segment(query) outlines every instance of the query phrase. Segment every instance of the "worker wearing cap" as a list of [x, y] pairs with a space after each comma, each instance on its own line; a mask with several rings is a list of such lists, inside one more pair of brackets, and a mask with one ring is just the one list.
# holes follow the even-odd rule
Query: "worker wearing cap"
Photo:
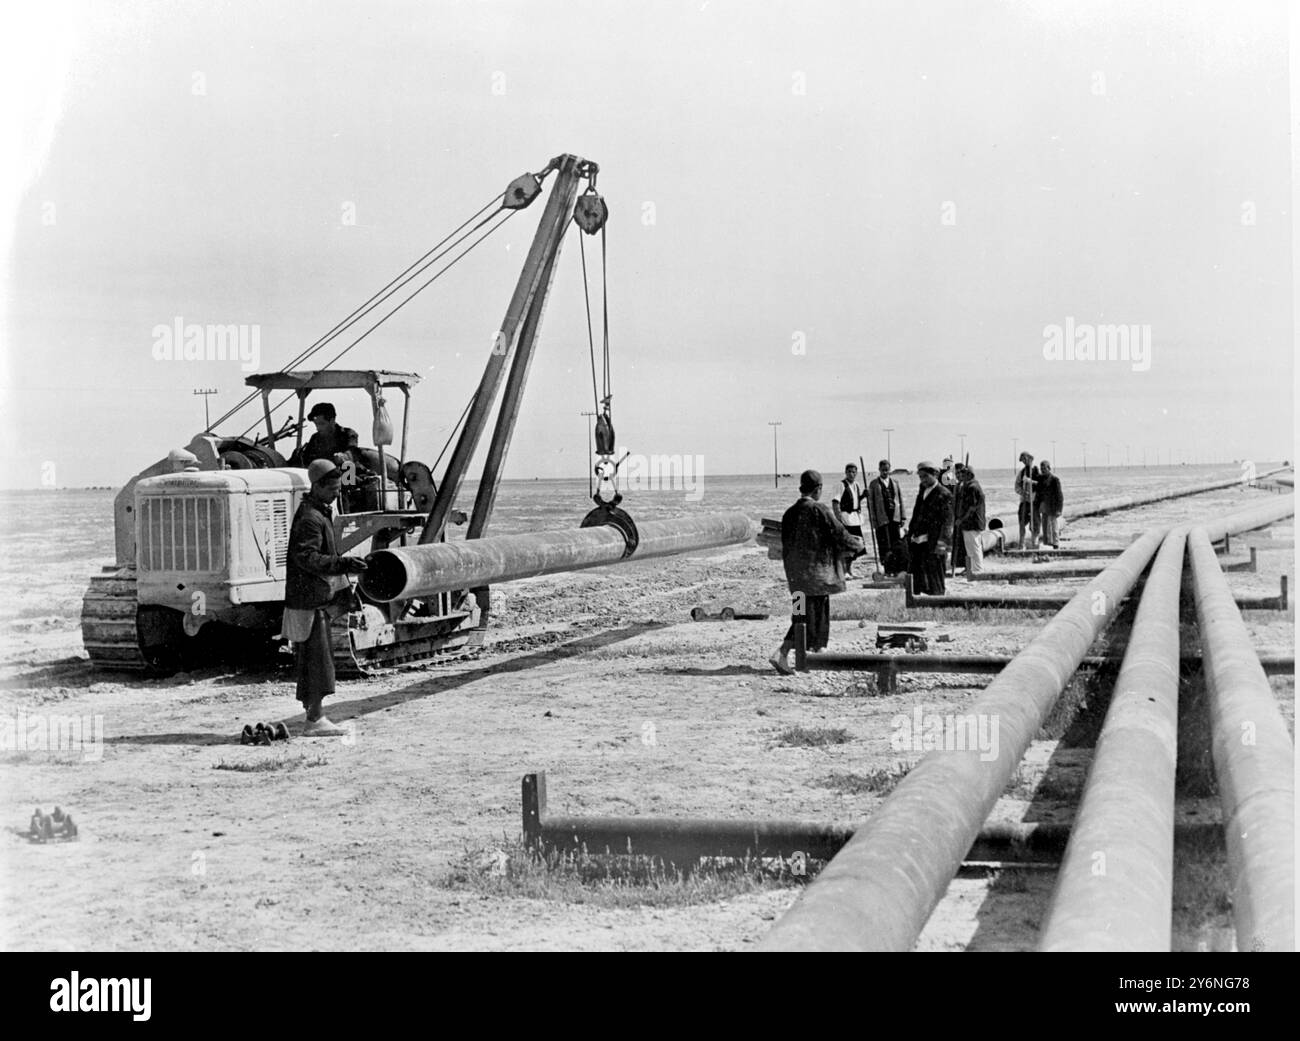
[[331, 506], [339, 494], [342, 473], [334, 461], [318, 459], [307, 466], [311, 487], [299, 505], [292, 524], [287, 557], [285, 604], [282, 634], [294, 644], [298, 671], [297, 698], [303, 705], [307, 716], [302, 736], [341, 736], [344, 730], [323, 716], [323, 698], [335, 693], [335, 676], [330, 635], [331, 620], [346, 612], [351, 589], [346, 574], [366, 570], [365, 560], [337, 553]]
[[1025, 544], [1026, 529], [1030, 531], [1031, 546], [1037, 541], [1039, 522], [1039, 517], [1034, 508], [1035, 485], [1040, 477], [1039, 468], [1033, 465], [1034, 456], [1026, 451], [1019, 453], [1019, 461], [1023, 464], [1015, 479], [1015, 490], [1018, 496], [1019, 548], [1028, 548]]
[[931, 461], [922, 461], [916, 465], [920, 487], [907, 533], [909, 552], [909, 573], [912, 579], [914, 592], [919, 594], [942, 595], [946, 590], [944, 574], [948, 549], [951, 542], [953, 523], [953, 495], [939, 482], [939, 470]]
[[819, 501], [823, 485], [820, 472], [806, 469], [800, 476], [800, 499], [785, 512], [782, 519], [782, 557], [789, 589], [793, 596], [792, 623], [777, 651], [768, 660], [784, 676], [792, 673], [786, 657], [794, 649], [799, 625], [805, 626], [806, 650], [822, 650], [829, 641], [830, 594], [845, 591], [844, 557], [863, 548], [863, 539], [850, 533], [828, 504]]
[[956, 470], [960, 481], [955, 499], [955, 527], [954, 538], [957, 542], [957, 546], [964, 550], [964, 559], [954, 553], [954, 567], [964, 565], [967, 578], [983, 572], [983, 557], [985, 545], [986, 505], [984, 492], [972, 469], [964, 464], [957, 464]]
[[307, 466], [315, 460], [332, 460], [334, 456], [341, 453], [350, 457], [359, 444], [359, 436], [356, 431], [338, 424], [336, 420], [336, 410], [331, 402], [317, 402], [307, 415], [307, 419], [315, 424], [316, 432], [303, 446], [299, 458], [299, 465]]

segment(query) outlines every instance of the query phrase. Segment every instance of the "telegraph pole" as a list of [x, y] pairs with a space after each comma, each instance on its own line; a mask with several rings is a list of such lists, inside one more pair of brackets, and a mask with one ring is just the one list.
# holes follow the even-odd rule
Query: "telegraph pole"
[[892, 447], [892, 442], [890, 436], [895, 428], [883, 428], [883, 432], [885, 432], [887, 436], [887, 446], [886, 457], [890, 462], [891, 467], [893, 466]]
[[777, 448], [777, 428], [783, 424], [779, 421], [769, 421], [768, 425], [773, 428], [774, 475], [774, 488], [779, 489], [779, 468]]
[[1052, 454], [1051, 463], [1054, 470], [1056, 469], [1055, 448], [1057, 442], [1053, 439], [1050, 443], [1052, 446]]
[[208, 398], [218, 392], [215, 388], [193, 389], [193, 395], [202, 395], [204, 399], [205, 421], [204, 432], [210, 432], [211, 427]]
[[961, 458], [960, 460], [964, 465], [965, 461], [965, 443], [966, 435], [963, 433], [958, 435], [961, 441]]
[[1087, 472], [1086, 453], [1087, 441], [1082, 442], [1083, 456], [1083, 471]]

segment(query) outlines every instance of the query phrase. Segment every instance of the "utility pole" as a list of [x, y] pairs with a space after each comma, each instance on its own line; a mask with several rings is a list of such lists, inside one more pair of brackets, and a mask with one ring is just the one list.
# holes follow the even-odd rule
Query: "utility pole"
[[1083, 456], [1083, 469], [1086, 473], [1087, 469], [1086, 453], [1087, 441], [1082, 442]]
[[1052, 446], [1052, 451], [1051, 464], [1054, 471], [1056, 469], [1055, 448], [1057, 442], [1053, 439], [1050, 443]]
[[883, 428], [883, 430], [887, 436], [887, 446], [886, 457], [890, 462], [891, 468], [893, 464], [892, 445], [890, 436], [895, 428]]
[[[593, 442], [592, 425], [592, 418], [597, 414], [593, 411], [584, 411], [579, 414], [588, 418], [588, 436], [584, 455], [591, 453]], [[588, 467], [589, 497], [594, 494], [593, 481], [593, 469], [588, 458]]]
[[966, 435], [963, 433], [958, 435], [961, 441], [961, 455], [960, 460], [964, 465], [965, 461], [965, 443]]
[[777, 448], [777, 428], [783, 424], [779, 421], [769, 421], [768, 425], [773, 428], [774, 475], [774, 487], [779, 489], [779, 468]]
[[217, 390], [215, 388], [193, 389], [193, 395], [202, 395], [204, 398], [205, 422], [204, 433], [209, 432], [211, 427], [208, 398], [216, 394]]

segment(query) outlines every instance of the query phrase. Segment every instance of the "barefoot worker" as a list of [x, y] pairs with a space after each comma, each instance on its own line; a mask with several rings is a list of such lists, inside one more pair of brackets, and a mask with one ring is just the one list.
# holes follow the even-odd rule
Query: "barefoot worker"
[[822, 477], [816, 470], [805, 470], [800, 477], [800, 499], [785, 512], [782, 519], [782, 555], [789, 588], [793, 596], [792, 624], [779, 648], [768, 660], [779, 672], [786, 675], [793, 673], [786, 656], [794, 649], [798, 624], [806, 626], [806, 649], [814, 651], [824, 649], [829, 639], [830, 594], [845, 591], [844, 572], [844, 555], [864, 548], [862, 538], [850, 534], [828, 504], [819, 501], [822, 490]]
[[302, 499], [292, 523], [286, 566], [286, 594], [282, 630], [283, 636], [294, 643], [298, 673], [297, 696], [307, 713], [303, 736], [339, 736], [346, 732], [323, 716], [322, 699], [335, 692], [335, 676], [330, 635], [330, 620], [346, 612], [350, 593], [346, 574], [366, 570], [365, 560], [337, 554], [331, 507], [340, 492], [341, 470], [333, 460], [317, 459], [308, 466], [311, 489]]

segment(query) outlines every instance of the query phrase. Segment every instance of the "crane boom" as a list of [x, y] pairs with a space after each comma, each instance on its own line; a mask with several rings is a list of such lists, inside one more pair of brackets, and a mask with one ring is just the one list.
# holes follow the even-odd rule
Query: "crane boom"
[[482, 435], [500, 386], [507, 358], [514, 352], [515, 358], [476, 501], [468, 537], [481, 537], [494, 504], [505, 452], [509, 445], [531, 359], [536, 336], [554, 272], [556, 260], [573, 211], [580, 179], [594, 175], [598, 168], [583, 158], [565, 153], [552, 161], [545, 172], [554, 171], [556, 178], [528, 254], [461, 433], [419, 539], [420, 545], [438, 541]]

